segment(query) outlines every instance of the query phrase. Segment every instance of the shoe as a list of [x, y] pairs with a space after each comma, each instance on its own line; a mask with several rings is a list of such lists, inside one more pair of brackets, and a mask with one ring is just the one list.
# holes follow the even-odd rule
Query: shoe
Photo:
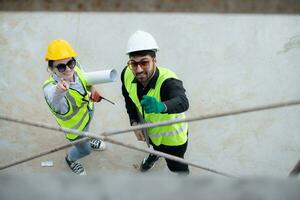
[[105, 145], [104, 141], [97, 139], [92, 138], [90, 141], [90, 145], [93, 150], [102, 151], [106, 149], [106, 145]]
[[160, 157], [152, 154], [148, 154], [150, 155], [146, 158], [145, 157], [141, 164], [140, 169], [141, 172], [145, 172], [154, 167], [154, 166], [156, 162], [159, 158]]
[[68, 158], [68, 156], [66, 156], [65, 159], [71, 170], [75, 173], [79, 175], [86, 175], [86, 173], [83, 167], [79, 162], [75, 161], [70, 161]]

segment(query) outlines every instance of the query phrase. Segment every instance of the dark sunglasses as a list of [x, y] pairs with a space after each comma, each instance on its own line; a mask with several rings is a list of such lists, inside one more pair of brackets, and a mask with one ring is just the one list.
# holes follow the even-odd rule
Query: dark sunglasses
[[56, 69], [57, 68], [60, 73], [61, 71], [61, 73], [65, 71], [67, 66], [71, 69], [75, 69], [74, 68], [76, 64], [76, 60], [73, 58], [65, 64], [63, 63], [59, 63], [61, 64], [56, 65]]

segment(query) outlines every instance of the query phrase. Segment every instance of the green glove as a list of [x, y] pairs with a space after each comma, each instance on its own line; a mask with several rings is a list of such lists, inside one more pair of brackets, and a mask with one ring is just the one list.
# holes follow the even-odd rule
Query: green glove
[[155, 97], [147, 96], [143, 96], [143, 100], [142, 98], [141, 103], [146, 113], [160, 113], [164, 111], [166, 107], [164, 106], [166, 105], [159, 101], [157, 101]]

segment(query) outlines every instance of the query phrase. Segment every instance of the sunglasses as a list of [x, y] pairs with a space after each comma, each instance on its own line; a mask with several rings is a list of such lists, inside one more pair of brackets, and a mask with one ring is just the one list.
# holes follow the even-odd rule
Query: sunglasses
[[62, 72], [66, 71], [67, 65], [70, 69], [74, 69], [74, 68], [76, 64], [76, 60], [73, 58], [70, 60], [66, 63], [67, 64], [61, 63], [57, 65], [56, 64], [56, 69], [57, 67], [58, 71], [62, 73]]
[[129, 61], [128, 62], [129, 68], [133, 70], [136, 70], [138, 67], [139, 66], [143, 69], [145, 69], [149, 66], [150, 60], [143, 60], [139, 62], [138, 62], [131, 60]]

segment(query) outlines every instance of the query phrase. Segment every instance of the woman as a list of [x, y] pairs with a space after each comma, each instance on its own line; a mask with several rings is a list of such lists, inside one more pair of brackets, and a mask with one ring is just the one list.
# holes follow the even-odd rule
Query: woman
[[[45, 82], [43, 86], [44, 95], [47, 103], [56, 120], [61, 127], [73, 129], [80, 131], [88, 131], [91, 120], [93, 116], [94, 108], [93, 102], [100, 102], [102, 98], [100, 94], [95, 87], [87, 85], [85, 77], [82, 70], [75, 59], [77, 55], [75, 51], [67, 41], [60, 39], [55, 39], [48, 46], [48, 50], [45, 58], [48, 63], [48, 68], [51, 76]], [[103, 141], [96, 139], [92, 139], [88, 142], [85, 142], [75, 145], [69, 149], [65, 159], [71, 170], [76, 174], [83, 175], [86, 173], [83, 167], [77, 160], [90, 154], [91, 149], [98, 150], [105, 150], [105, 144]], [[66, 132], [66, 137], [70, 142], [81, 138], [84, 136], [80, 136]]]

